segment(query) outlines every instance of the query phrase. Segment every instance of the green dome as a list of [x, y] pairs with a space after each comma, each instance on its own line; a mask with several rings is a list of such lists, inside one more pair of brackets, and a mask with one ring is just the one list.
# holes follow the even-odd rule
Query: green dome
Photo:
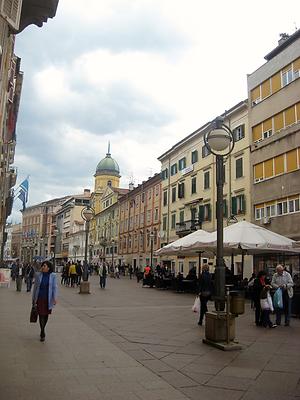
[[107, 156], [99, 162], [96, 169], [96, 175], [110, 175], [120, 177], [120, 172], [118, 163], [112, 158], [110, 153], [109, 152], [105, 155]]

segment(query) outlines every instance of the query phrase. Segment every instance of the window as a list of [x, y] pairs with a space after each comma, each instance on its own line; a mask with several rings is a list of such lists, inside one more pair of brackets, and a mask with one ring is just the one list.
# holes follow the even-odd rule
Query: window
[[196, 185], [197, 181], [196, 180], [196, 176], [194, 176], [193, 178], [192, 176], [191, 183], [191, 193], [194, 194], [197, 192], [197, 188]]
[[242, 125], [241, 125], [233, 129], [233, 135], [234, 139], [236, 142], [244, 138], [245, 136], [245, 124], [244, 124]]
[[210, 151], [206, 146], [205, 144], [203, 147], [202, 145], [202, 158], [204, 158], [208, 156], [211, 152]]
[[179, 199], [184, 198], [184, 182], [180, 183], [178, 185], [178, 197]]
[[176, 225], [176, 213], [173, 213], [171, 216], [171, 229], [175, 229]]
[[167, 168], [163, 170], [162, 169], [161, 176], [162, 180], [166, 180], [168, 177], [168, 168]]
[[186, 159], [185, 157], [181, 159], [178, 161], [178, 167], [179, 171], [183, 170], [186, 166]]
[[198, 160], [198, 151], [196, 150], [192, 152], [191, 155], [191, 163], [193, 164], [197, 162]]
[[286, 200], [285, 201], [279, 202], [277, 204], [277, 215], [280, 215], [287, 214], [288, 210], [288, 204]]
[[293, 78], [292, 68], [290, 67], [289, 69], [282, 71], [282, 87], [286, 86], [287, 85], [291, 82], [292, 82]]
[[236, 178], [240, 178], [243, 177], [243, 158], [238, 158], [240, 159], [236, 159]]
[[210, 185], [210, 171], [205, 171], [204, 174], [204, 189], [209, 189]]
[[183, 261], [179, 261], [178, 264], [179, 272], [183, 274], [184, 270], [184, 262]]
[[260, 219], [264, 218], [264, 207], [262, 206], [258, 207], [256, 207], [255, 210], [255, 218], [256, 220], [260, 220]]
[[195, 208], [191, 208], [191, 221], [192, 221], [196, 222], [197, 218], [197, 209]]
[[266, 218], [267, 217], [275, 216], [276, 214], [276, 205], [274, 204], [270, 204], [272, 205], [267, 205], [265, 211]]
[[147, 210], [147, 223], [149, 224], [151, 221], [151, 210]]
[[171, 176], [174, 176], [177, 172], [177, 164], [173, 164], [171, 167]]
[[180, 210], [179, 215], [179, 222], [182, 223], [184, 222], [184, 210]]
[[168, 193], [166, 189], [163, 193], [163, 206], [167, 206], [168, 200]]
[[159, 211], [158, 208], [155, 208], [155, 209], [154, 219], [157, 223], [159, 215]]
[[162, 223], [163, 226], [163, 230], [166, 231], [167, 227], [167, 216], [163, 216], [163, 222], [162, 220], [163, 224]]
[[176, 186], [174, 187], [172, 187], [172, 202], [173, 204], [176, 200]]
[[206, 221], [211, 221], [211, 205], [209, 204], [204, 204], [199, 207], [199, 221], [200, 223]]
[[245, 196], [246, 195], [243, 194], [232, 197], [232, 208], [231, 206], [232, 214], [234, 215], [241, 214], [245, 214], [246, 210], [246, 205]]

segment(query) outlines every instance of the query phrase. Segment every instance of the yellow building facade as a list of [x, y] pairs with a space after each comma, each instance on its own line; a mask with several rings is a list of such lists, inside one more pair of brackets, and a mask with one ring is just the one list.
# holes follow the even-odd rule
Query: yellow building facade
[[[216, 230], [217, 225], [216, 218], [216, 169], [215, 156], [209, 153], [204, 143], [204, 135], [209, 130], [210, 122], [203, 126], [176, 144], [158, 158], [162, 165], [162, 182], [161, 229], [160, 234], [162, 246], [172, 242], [198, 229], [202, 229], [210, 232]], [[245, 100], [236, 105], [222, 115], [225, 124], [232, 130], [235, 140], [235, 147], [224, 163], [224, 227], [228, 224], [232, 216], [237, 220], [251, 220], [250, 147], [250, 142], [248, 120], [248, 102]], [[198, 257], [177, 258], [176, 256], [163, 256], [161, 261], [169, 266], [175, 273], [180, 272], [187, 274], [190, 269], [199, 265]], [[248, 258], [245, 264], [245, 276], [252, 273], [252, 258]], [[241, 261], [237, 257], [234, 266], [236, 273], [240, 273]]]
[[120, 171], [118, 163], [111, 157], [109, 145], [106, 157], [101, 160], [96, 167], [94, 191], [92, 195], [92, 204], [95, 214], [91, 224], [90, 239], [90, 243], [92, 247], [93, 257], [93, 263], [96, 264], [104, 261], [114, 264], [118, 263], [118, 250], [119, 214], [119, 207], [118, 202], [121, 197], [128, 192], [128, 189], [123, 189], [119, 187], [120, 183]]

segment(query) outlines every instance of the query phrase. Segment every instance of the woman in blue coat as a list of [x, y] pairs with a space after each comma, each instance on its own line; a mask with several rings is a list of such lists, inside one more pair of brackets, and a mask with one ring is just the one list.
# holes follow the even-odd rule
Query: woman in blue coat
[[53, 271], [53, 267], [52, 263], [48, 261], [44, 261], [41, 266], [41, 272], [38, 272], [35, 277], [34, 290], [33, 288], [32, 301], [33, 305], [37, 307], [37, 309], [41, 331], [40, 336], [40, 341], [45, 341], [45, 327], [48, 321], [48, 315], [51, 314], [53, 308], [56, 303], [57, 299], [57, 284], [56, 275]]

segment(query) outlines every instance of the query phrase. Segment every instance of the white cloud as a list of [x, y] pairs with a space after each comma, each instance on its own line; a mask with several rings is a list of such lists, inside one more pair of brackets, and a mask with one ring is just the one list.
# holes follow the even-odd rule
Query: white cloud
[[157, 157], [185, 136], [247, 96], [246, 76], [262, 64], [264, 55], [274, 48], [281, 31], [293, 32], [295, 19], [300, 13], [300, 1], [290, 0], [286, 7], [276, 7], [276, 2], [254, 0], [247, 8], [243, 2], [214, 0], [205, 3], [195, 0], [92, 0], [85, 2], [78, 0], [60, 0], [57, 16], [41, 29], [28, 28], [18, 36], [16, 53], [21, 56], [25, 72], [25, 78], [18, 127], [18, 142], [16, 160], [20, 177], [32, 174], [31, 203], [93, 185], [93, 176], [97, 163], [105, 156], [108, 140], [112, 145], [112, 154], [119, 164], [123, 175], [122, 184], [127, 185], [130, 175], [140, 182], [159, 169]]

